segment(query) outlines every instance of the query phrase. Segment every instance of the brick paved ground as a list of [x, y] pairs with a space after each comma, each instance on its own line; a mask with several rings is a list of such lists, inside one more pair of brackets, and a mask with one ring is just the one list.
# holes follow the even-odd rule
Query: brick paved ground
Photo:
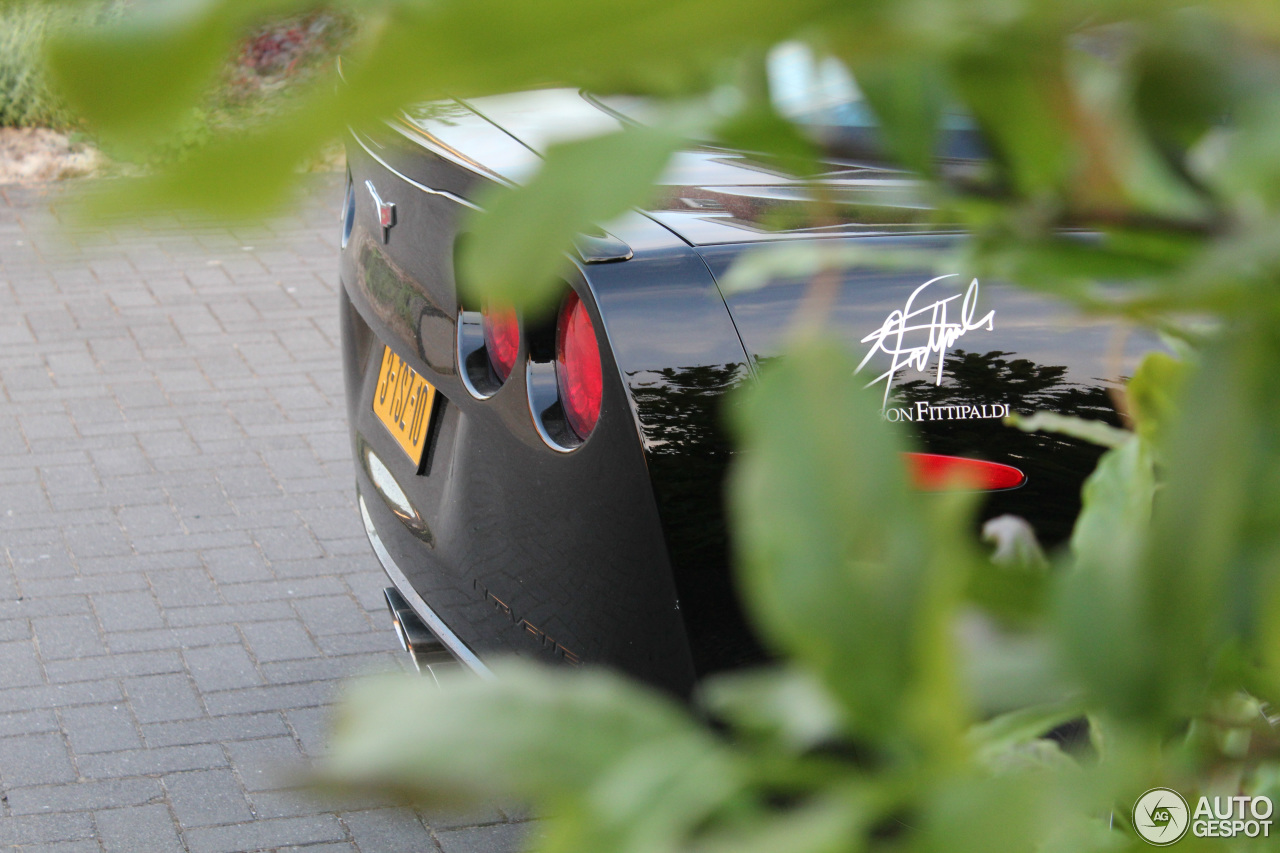
[[285, 788], [277, 772], [322, 749], [325, 709], [346, 674], [403, 666], [380, 596], [384, 582], [353, 507], [353, 477], [343, 416], [335, 291], [338, 181], [317, 179], [293, 217], [241, 232], [175, 220], [94, 237], [51, 229], [62, 210], [39, 190], [0, 187], [0, 786], [0, 847], [62, 851], [443, 851], [514, 850], [525, 829], [498, 811], [454, 820], [364, 804], [337, 809]]

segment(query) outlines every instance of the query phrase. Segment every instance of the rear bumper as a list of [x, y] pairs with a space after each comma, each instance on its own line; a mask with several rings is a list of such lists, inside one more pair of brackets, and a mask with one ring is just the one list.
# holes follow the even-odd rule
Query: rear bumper
[[414, 589], [387, 549], [380, 536], [366, 506], [363, 494], [358, 494], [358, 503], [366, 534], [373, 550], [392, 584], [418, 617], [453, 656], [462, 664], [480, 676], [488, 678], [493, 677], [491, 672], [472, 650], [468, 648], [426, 603]]
[[[426, 625], [467, 667], [480, 672], [484, 661], [511, 654], [550, 663], [610, 665], [681, 695], [694, 683], [688, 646], [646, 463], [624, 387], [607, 384], [604, 416], [590, 440], [569, 454], [553, 450], [533, 431], [523, 373], [518, 371], [491, 398], [477, 399], [467, 392], [454, 367], [434, 366], [414, 347], [403, 347], [376, 309], [357, 269], [354, 284], [344, 276], [341, 313], [348, 410], [356, 481], [366, 533], [392, 584]], [[423, 464], [416, 469], [371, 409], [380, 357], [387, 342], [438, 390], [441, 399]]]

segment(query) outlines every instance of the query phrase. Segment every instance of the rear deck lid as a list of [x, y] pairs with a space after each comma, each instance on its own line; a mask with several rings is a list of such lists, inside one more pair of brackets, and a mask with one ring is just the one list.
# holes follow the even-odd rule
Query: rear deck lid
[[[905, 424], [931, 453], [981, 459], [1015, 467], [1027, 475], [1025, 484], [1011, 491], [992, 494], [985, 515], [1012, 512], [1030, 519], [1045, 540], [1056, 543], [1068, 535], [1079, 506], [1079, 488], [1102, 451], [1087, 443], [1054, 435], [1024, 433], [1005, 424], [1005, 416], [1044, 410], [1120, 424], [1112, 393], [1131, 374], [1143, 353], [1159, 345], [1151, 335], [1125, 331], [1112, 321], [1088, 318], [1052, 300], [1010, 284], [925, 271], [907, 272], [862, 268], [842, 272], [834, 297], [823, 312], [826, 324], [845, 340], [861, 365], [858, 374], [879, 396], [885, 421]], [[757, 290], [726, 294], [726, 301], [746, 350], [757, 364], [779, 355], [812, 284], [808, 277], [781, 278]], [[743, 251], [743, 246], [714, 246], [699, 250], [719, 281]], [[949, 237], [866, 238], [887, 248], [944, 249]]]

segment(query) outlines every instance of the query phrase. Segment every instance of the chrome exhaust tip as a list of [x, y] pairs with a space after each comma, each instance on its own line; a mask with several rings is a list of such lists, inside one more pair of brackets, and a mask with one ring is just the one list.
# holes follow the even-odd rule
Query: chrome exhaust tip
[[456, 663], [456, 659], [421, 620], [401, 594], [393, 587], [384, 588], [384, 594], [397, 637], [402, 647], [410, 656], [417, 670], [430, 672], [431, 668]]

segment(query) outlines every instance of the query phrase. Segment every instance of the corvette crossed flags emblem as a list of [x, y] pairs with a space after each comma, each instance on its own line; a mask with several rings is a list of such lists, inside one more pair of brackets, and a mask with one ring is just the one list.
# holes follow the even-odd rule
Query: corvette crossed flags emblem
[[365, 184], [374, 202], [379, 223], [382, 229], [382, 236], [384, 244], [388, 242], [390, 229], [396, 224], [395, 203], [383, 202], [371, 180], [366, 180]]

